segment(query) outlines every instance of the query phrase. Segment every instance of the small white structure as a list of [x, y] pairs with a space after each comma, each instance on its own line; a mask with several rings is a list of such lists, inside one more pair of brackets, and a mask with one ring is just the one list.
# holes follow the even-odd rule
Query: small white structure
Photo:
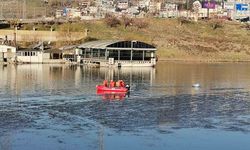
[[120, 0], [117, 2], [117, 6], [116, 7], [121, 10], [125, 10], [129, 8], [129, 1], [127, 0]]
[[23, 50], [18, 50], [17, 55], [17, 60], [18, 62], [27, 63], [43, 63], [43, 61], [44, 53], [41, 51], [36, 50], [32, 49], [21, 49]]
[[150, 4], [150, 0], [141, 0], [141, 2], [140, 0], [138, 5], [140, 8], [149, 7]]
[[158, 2], [154, 2], [150, 1], [149, 6], [149, 12], [154, 13], [155, 12], [159, 12], [161, 9], [161, 4], [163, 3]]
[[178, 5], [176, 4], [166, 3], [163, 9], [161, 9], [161, 11], [159, 13], [159, 17], [165, 18], [176, 17], [178, 16]]
[[63, 15], [63, 10], [56, 10], [55, 17], [58, 18], [62, 17]]
[[98, 12], [98, 7], [92, 6], [90, 6], [89, 9], [89, 13], [92, 14], [97, 14]]
[[44, 48], [45, 46], [43, 42], [41, 42], [36, 45], [30, 48], [24, 49], [18, 49], [17, 52], [17, 61], [21, 63], [62, 63], [66, 62], [62, 59], [62, 51], [60, 50], [46, 48]]
[[75, 8], [68, 8], [67, 11], [67, 17], [72, 18], [81, 17], [81, 11], [79, 9]]
[[16, 47], [5, 45], [0, 45], [0, 62], [6, 62], [15, 61], [16, 57]]

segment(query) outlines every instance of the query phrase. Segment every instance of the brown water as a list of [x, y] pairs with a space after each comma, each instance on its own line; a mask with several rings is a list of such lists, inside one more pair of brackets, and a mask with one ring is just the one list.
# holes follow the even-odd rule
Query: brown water
[[[123, 149], [167, 149], [205, 149], [249, 149], [250, 127], [250, 64], [239, 63], [231, 64], [179, 63], [159, 62], [155, 68], [124, 68], [118, 69], [94, 68], [60, 65], [36, 65], [0, 66], [0, 149], [7, 150], [52, 149]], [[104, 78], [117, 80], [122, 79], [132, 87], [128, 95], [97, 95], [94, 86], [101, 83]], [[191, 86], [197, 82], [201, 85], [198, 89]]]

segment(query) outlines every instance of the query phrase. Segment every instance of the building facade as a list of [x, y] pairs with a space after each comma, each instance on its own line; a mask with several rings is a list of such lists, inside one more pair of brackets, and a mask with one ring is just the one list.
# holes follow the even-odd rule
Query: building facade
[[16, 57], [16, 47], [5, 45], [0, 45], [0, 62], [11, 62], [15, 61]]
[[97, 64], [101, 66], [116, 66], [120, 67], [129, 66], [152, 66], [156, 65], [156, 55], [155, 53], [157, 49], [152, 45], [143, 42], [137, 41], [133, 41], [111, 40], [102, 40], [100, 41], [94, 41], [85, 43], [78, 46], [76, 50], [77, 50], [78, 57], [77, 55], [77, 61], [92, 64]]

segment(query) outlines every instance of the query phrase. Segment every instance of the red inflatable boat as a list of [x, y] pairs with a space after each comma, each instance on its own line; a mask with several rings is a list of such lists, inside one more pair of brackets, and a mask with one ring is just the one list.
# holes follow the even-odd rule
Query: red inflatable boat
[[120, 100], [118, 101], [123, 100], [124, 100], [127, 94], [127, 92], [115, 92], [101, 91], [97, 90], [97, 95], [102, 96], [102, 100], [106, 100], [104, 101], [108, 100], [110, 101], [115, 100]]
[[117, 93], [122, 92], [128, 92], [128, 88], [122, 87], [114, 87], [110, 88], [112, 87], [107, 87], [103, 85], [97, 85], [96, 87], [97, 91], [111, 92], [112, 94], [112, 92], [116, 93], [119, 92]]

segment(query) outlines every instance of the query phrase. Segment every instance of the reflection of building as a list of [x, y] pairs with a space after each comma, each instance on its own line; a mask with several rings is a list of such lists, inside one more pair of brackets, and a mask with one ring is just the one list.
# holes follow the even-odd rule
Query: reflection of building
[[156, 60], [155, 56], [156, 48], [152, 45], [143, 42], [137, 41], [130, 41], [108, 40], [104, 40], [102, 41], [94, 41], [85, 43], [78, 46], [79, 49], [81, 49], [80, 55], [82, 60], [86, 63], [96, 63], [100, 65], [101, 66], [122, 66], [120, 67], [127, 66], [153, 66], [156, 64]]
[[[67, 84], [78, 87], [85, 85], [89, 86], [95, 90], [95, 85], [100, 84], [103, 79], [111, 79], [116, 80], [120, 79], [124, 80], [126, 84], [131, 84], [137, 83], [150, 84], [154, 82], [155, 72], [155, 68], [149, 67], [134, 67], [114, 68], [110, 68], [104, 67], [100, 68], [96, 68], [77, 66], [72, 66], [56, 64], [42, 64], [44, 65], [38, 64], [25, 64], [21, 65], [13, 66], [15, 65], [9, 65], [5, 67], [0, 68], [0, 73], [2, 77], [0, 88], [8, 86], [8, 89], [14, 89], [11, 91], [18, 93], [17, 95], [22, 95], [22, 91], [28, 90], [42, 86], [43, 90], [55, 89], [62, 84], [62, 81], [71, 81]], [[94, 90], [90, 92], [95, 92]]]
[[102, 79], [115, 80], [120, 80], [120, 79], [124, 80], [126, 84], [130, 84], [131, 86], [134, 82], [145, 83], [149, 83], [151, 86], [155, 79], [155, 68], [149, 67], [125, 67], [123, 68], [100, 68], [100, 74]]

